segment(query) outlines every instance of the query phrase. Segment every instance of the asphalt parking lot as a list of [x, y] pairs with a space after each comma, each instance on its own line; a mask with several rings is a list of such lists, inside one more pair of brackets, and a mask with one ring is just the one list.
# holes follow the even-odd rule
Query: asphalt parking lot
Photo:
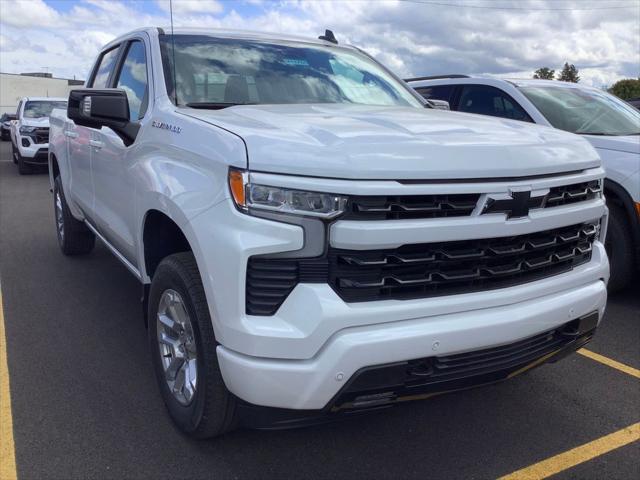
[[[501, 384], [439, 397], [339, 423], [284, 431], [238, 431], [213, 441], [199, 442], [184, 437], [170, 423], [155, 384], [141, 314], [139, 284], [101, 244], [86, 258], [67, 258], [59, 252], [54, 229], [52, 201], [45, 173], [20, 177], [10, 160], [9, 143], [3, 141], [0, 147], [0, 283], [6, 341], [11, 409], [1, 408], [0, 422], [12, 421], [17, 477], [23, 479], [329, 478], [491, 479], [518, 472], [513, 478], [540, 478], [559, 470], [554, 479], [640, 479], [640, 441], [629, 441], [605, 454], [594, 448], [579, 465], [567, 469], [567, 451], [622, 430], [640, 421], [640, 379], [633, 375], [640, 369], [640, 284], [610, 298], [604, 323], [588, 350], [631, 367], [625, 372], [580, 353]], [[524, 468], [546, 460], [537, 476]], [[4, 429], [2, 440], [5, 450], [11, 439]]]

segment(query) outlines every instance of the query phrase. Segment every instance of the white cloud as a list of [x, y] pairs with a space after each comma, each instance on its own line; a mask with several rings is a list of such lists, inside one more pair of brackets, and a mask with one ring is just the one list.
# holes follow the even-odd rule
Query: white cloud
[[[224, 8], [222, 4], [215, 0], [173, 0], [172, 4], [174, 15], [183, 14], [201, 13], [216, 14], [222, 12]], [[169, 0], [156, 0], [156, 2], [161, 9], [166, 12], [169, 12], [170, 8], [170, 4]]]
[[2, 15], [2, 23], [17, 27], [26, 27], [30, 28], [39, 27], [53, 27], [59, 19], [60, 15], [57, 11], [49, 6], [42, 0], [14, 0], [10, 2], [2, 2], [0, 8]]
[[[559, 70], [565, 61], [576, 65], [584, 83], [596, 85], [611, 84], [620, 78], [640, 76], [640, 2], [635, 0], [616, 0], [615, 5], [630, 5], [634, 8], [616, 9], [600, 9], [611, 4], [597, 0], [522, 0], [518, 2], [478, 0], [467, 3], [482, 6], [505, 5], [522, 8], [599, 8], [595, 10], [558, 11], [506, 10], [449, 7], [392, 0], [373, 1], [301, 0], [226, 2], [211, 0], [173, 0], [175, 26], [229, 28], [278, 32], [315, 37], [331, 28], [341, 43], [352, 43], [366, 50], [402, 76], [460, 73], [529, 77], [535, 69], [544, 66]], [[42, 0], [0, 0], [0, 70], [14, 72], [38, 70], [47, 65], [55, 75], [85, 77], [99, 48], [117, 35], [142, 26], [169, 25], [168, 0], [137, 2], [94, 0], [80, 0], [66, 12], [58, 12]], [[443, 3], [465, 3], [460, 1], [443, 0]]]

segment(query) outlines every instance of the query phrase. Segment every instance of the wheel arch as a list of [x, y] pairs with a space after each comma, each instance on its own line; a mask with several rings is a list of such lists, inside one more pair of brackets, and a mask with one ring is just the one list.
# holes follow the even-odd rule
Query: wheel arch
[[142, 227], [142, 257], [143, 261], [141, 265], [144, 269], [145, 276], [151, 279], [162, 259], [171, 254], [187, 251], [194, 251], [188, 239], [186, 234], [176, 221], [168, 214], [157, 209], [150, 209], [145, 212]]
[[636, 265], [640, 268], [640, 223], [635, 209], [633, 200], [630, 195], [620, 184], [606, 177], [604, 184], [604, 193], [608, 204], [612, 204], [618, 207], [625, 213], [625, 217], [628, 223], [632, 237], [636, 259]]

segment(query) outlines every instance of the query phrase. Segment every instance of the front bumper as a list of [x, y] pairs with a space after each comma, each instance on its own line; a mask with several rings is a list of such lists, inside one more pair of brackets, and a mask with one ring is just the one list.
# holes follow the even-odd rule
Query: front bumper
[[514, 377], [546, 363], [554, 363], [585, 345], [592, 339], [599, 316], [598, 311], [567, 323], [555, 329], [506, 345], [449, 356], [434, 356], [408, 361], [404, 361], [364, 368], [355, 373], [325, 408], [318, 410], [296, 410], [257, 406], [243, 401], [239, 402], [239, 417], [241, 424], [248, 427], [274, 429], [294, 427], [339, 420], [358, 414], [382, 408], [387, 408], [403, 402], [430, 398], [437, 395], [495, 383]]
[[603, 315], [607, 296], [605, 281], [598, 280], [588, 284], [542, 297], [509, 305], [450, 314], [427, 316], [406, 321], [347, 328], [335, 334], [312, 359], [304, 360], [282, 360], [252, 357], [235, 352], [223, 346], [217, 346], [218, 361], [227, 387], [238, 397], [251, 404], [288, 409], [316, 410], [334, 407], [331, 402], [354, 375], [363, 368], [434, 356], [441, 357], [506, 345], [556, 329], [571, 321], [597, 312], [599, 319]]
[[[49, 146], [48, 143], [39, 143], [41, 144], [34, 143], [32, 137], [26, 136], [18, 135], [17, 140], [18, 140], [17, 145], [18, 150], [22, 158], [24, 163], [36, 165], [46, 165], [48, 162], [48, 150]], [[24, 138], [29, 142], [29, 146], [24, 146], [22, 143]]]

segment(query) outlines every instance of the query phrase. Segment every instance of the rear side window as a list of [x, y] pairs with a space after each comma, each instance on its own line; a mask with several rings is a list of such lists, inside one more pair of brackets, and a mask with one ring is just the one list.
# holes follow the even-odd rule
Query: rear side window
[[497, 88], [484, 85], [463, 85], [460, 97], [458, 111], [498, 117], [531, 122], [532, 120], [520, 105], [512, 99], [509, 95]]
[[426, 99], [431, 99], [442, 100], [450, 102], [450, 98], [453, 91], [454, 85], [436, 85], [438, 86], [420, 87], [415, 90]]
[[118, 50], [118, 46], [102, 54], [99, 65], [92, 83], [91, 88], [107, 88], [107, 84], [110, 75], [114, 68]]
[[135, 41], [130, 44], [116, 84], [116, 88], [122, 89], [126, 92], [129, 105], [130, 117], [131, 121], [136, 121], [144, 116], [147, 107], [148, 99], [148, 87], [147, 70], [145, 50], [144, 44], [139, 41]]

